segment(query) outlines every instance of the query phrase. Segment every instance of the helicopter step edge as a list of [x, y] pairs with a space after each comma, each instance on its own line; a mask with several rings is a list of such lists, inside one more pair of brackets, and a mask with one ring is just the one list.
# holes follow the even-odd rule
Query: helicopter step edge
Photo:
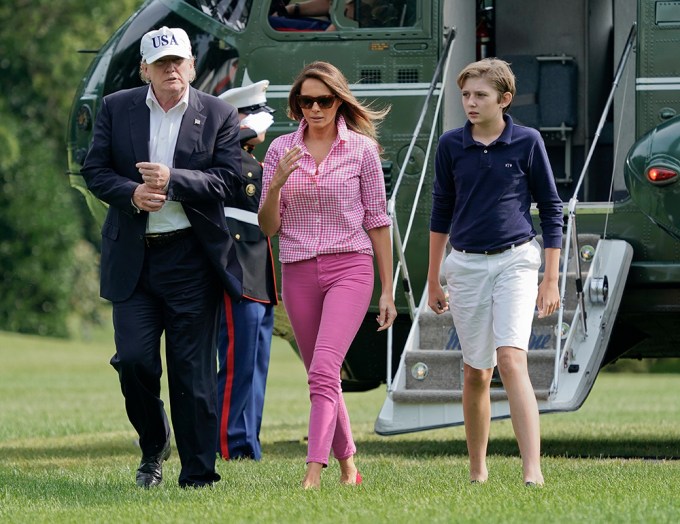
[[[541, 413], [574, 411], [582, 405], [591, 390], [604, 358], [619, 307], [633, 255], [633, 248], [624, 240], [596, 239], [594, 253], [588, 242], [593, 243], [593, 235], [579, 235], [579, 243], [582, 247], [576, 254], [587, 267], [582, 301], [565, 298], [563, 324], [558, 328], [555, 316], [548, 320], [535, 317], [528, 355], [530, 375]], [[451, 316], [429, 313], [426, 289], [423, 294], [395, 376], [375, 424], [375, 432], [381, 435], [391, 435], [447, 427], [463, 424], [462, 389], [463, 362]], [[494, 378], [491, 389], [491, 419], [496, 420], [510, 417], [509, 403], [501, 382]], [[556, 363], [557, 335], [564, 341]], [[576, 277], [570, 270], [566, 281], [573, 284]], [[585, 319], [581, 313], [581, 307], [585, 307]]]

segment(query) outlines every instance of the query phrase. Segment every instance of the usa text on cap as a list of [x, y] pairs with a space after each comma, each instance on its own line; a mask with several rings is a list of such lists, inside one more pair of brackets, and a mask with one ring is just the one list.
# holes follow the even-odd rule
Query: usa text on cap
[[272, 113], [276, 110], [266, 105], [266, 90], [269, 84], [269, 80], [263, 80], [252, 84], [241, 87], [231, 89], [219, 95], [219, 97], [231, 104], [243, 113], [253, 113], [261, 111], [266, 111]]
[[192, 58], [191, 44], [187, 34], [182, 28], [169, 28], [164, 26], [160, 29], [147, 32], [142, 38], [140, 46], [140, 51], [143, 59], [148, 65], [163, 57], [168, 56], [174, 56], [187, 59]]

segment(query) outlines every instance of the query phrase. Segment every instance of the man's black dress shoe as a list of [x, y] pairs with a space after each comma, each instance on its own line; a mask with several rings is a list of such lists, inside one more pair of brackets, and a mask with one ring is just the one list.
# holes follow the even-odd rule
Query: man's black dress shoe
[[168, 459], [171, 453], [170, 440], [169, 437], [162, 449], [158, 454], [150, 456], [143, 456], [136, 475], [136, 482], [139, 487], [149, 488], [159, 485], [162, 481], [162, 463]]

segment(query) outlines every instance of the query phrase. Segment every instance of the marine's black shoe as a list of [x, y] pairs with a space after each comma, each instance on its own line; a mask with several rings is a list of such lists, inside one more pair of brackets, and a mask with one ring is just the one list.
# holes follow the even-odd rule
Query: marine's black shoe
[[139, 487], [148, 488], [159, 485], [162, 481], [162, 465], [169, 457], [171, 452], [170, 439], [169, 437], [162, 449], [158, 454], [150, 456], [143, 456], [136, 475], [136, 482]]

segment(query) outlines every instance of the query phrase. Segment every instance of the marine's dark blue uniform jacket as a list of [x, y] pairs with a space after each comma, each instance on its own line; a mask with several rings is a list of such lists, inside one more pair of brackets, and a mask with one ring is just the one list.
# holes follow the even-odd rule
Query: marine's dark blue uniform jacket
[[[243, 270], [243, 296], [252, 300], [265, 303], [278, 304], [277, 292], [273, 258], [270, 241], [261, 230], [258, 225], [227, 217], [227, 223], [232, 235], [236, 240], [235, 244], [237, 255]], [[255, 157], [243, 148], [241, 152], [242, 170], [242, 187], [234, 194], [233, 207], [246, 211], [257, 215], [262, 188], [262, 167]], [[242, 146], [247, 147], [246, 142], [255, 134], [249, 128], [242, 128], [240, 133]]]

